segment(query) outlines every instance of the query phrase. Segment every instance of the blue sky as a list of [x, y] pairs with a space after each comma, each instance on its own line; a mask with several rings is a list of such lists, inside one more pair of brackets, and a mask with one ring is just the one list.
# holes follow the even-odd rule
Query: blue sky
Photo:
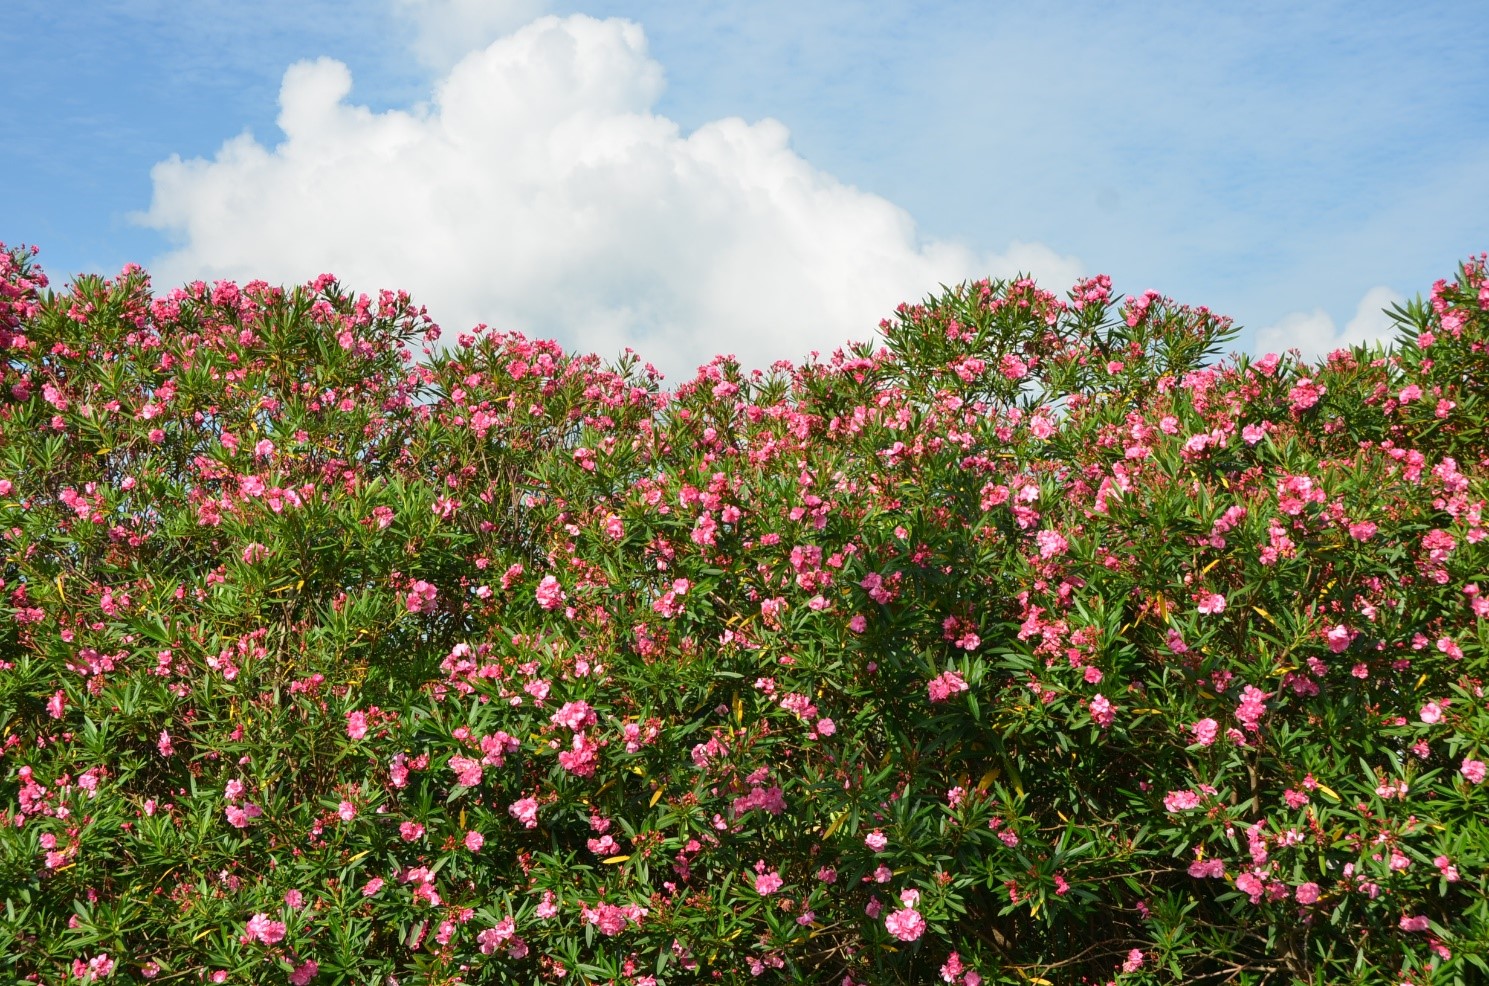
[[609, 354], [628, 344], [676, 375], [718, 350], [760, 365], [865, 336], [894, 303], [965, 277], [1032, 269], [1057, 289], [1078, 273], [1109, 272], [1127, 294], [1150, 288], [1236, 316], [1247, 349], [1300, 345], [1313, 352], [1382, 330], [1379, 306], [1425, 289], [1469, 253], [1489, 249], [1489, 22], [1458, 5], [1334, 4], [1079, 4], [783, 2], [377, 0], [52, 2], [12, 0], [0, 28], [10, 79], [0, 240], [38, 244], [53, 278], [141, 261], [165, 284], [196, 277], [299, 279], [330, 269], [358, 288], [409, 287], [452, 332], [481, 320]]

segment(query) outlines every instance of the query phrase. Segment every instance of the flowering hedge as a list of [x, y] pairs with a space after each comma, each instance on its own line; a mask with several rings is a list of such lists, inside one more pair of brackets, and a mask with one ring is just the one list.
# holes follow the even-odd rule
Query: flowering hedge
[[27, 981], [666, 983], [1465, 982], [1487, 974], [1485, 661], [1489, 587], [1484, 524], [1489, 276], [1482, 256], [1397, 315], [1402, 334], [1393, 350], [1339, 350], [1318, 366], [1276, 355], [1214, 362], [1234, 333], [1227, 319], [1150, 294], [1117, 300], [1106, 277], [1080, 282], [1063, 300], [1025, 281], [968, 284], [897, 312], [876, 342], [761, 375], [721, 357], [672, 392], [630, 356], [615, 365], [485, 327], [412, 358], [438, 331], [404, 294], [353, 295], [327, 275], [299, 288], [199, 283], [156, 296], [139, 268], [51, 293], [27, 251], [0, 251], [0, 892], [0, 972]]

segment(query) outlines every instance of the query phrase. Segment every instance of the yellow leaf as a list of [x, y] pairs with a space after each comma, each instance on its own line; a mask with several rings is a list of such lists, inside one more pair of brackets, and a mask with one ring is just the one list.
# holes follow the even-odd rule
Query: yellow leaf
[[346, 865], [350, 865], [359, 861], [370, 853], [370, 850], [364, 850], [352, 856], [346, 861]]
[[652, 796], [649, 802], [649, 808], [655, 806], [663, 796], [665, 788], [658, 787]]
[[987, 771], [978, 782], [977, 789], [980, 792], [986, 792], [994, 781], [997, 779], [1001, 772], [998, 768], [994, 768]]
[[1341, 799], [1339, 795], [1330, 788], [1322, 784], [1318, 784], [1317, 789], [1335, 801], [1340, 801]]
[[1213, 560], [1201, 570], [1201, 575], [1207, 575], [1218, 563], [1222, 559], [1218, 558]]
[[846, 810], [841, 812], [836, 816], [826, 832], [823, 836], [824, 840], [831, 837], [842, 825], [849, 817], [849, 813]]
[[623, 863], [629, 860], [632, 857], [629, 855], [620, 855], [607, 858], [601, 861], [603, 864], [612, 865]]

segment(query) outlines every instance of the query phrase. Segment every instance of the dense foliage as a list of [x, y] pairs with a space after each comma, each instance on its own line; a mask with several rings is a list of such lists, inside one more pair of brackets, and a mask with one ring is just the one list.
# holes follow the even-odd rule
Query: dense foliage
[[200, 283], [156, 296], [138, 268], [52, 293], [28, 252], [0, 250], [0, 972], [24, 981], [669, 983], [1464, 982], [1489, 974], [1486, 661], [1485, 418], [1489, 288], [1483, 257], [1402, 311], [1394, 348], [1213, 362], [1234, 335], [1228, 320], [1154, 295], [1114, 299], [1106, 277], [1080, 282], [1063, 300], [1026, 281], [967, 284], [895, 313], [876, 342], [760, 375], [720, 358], [672, 392], [630, 358], [616, 365], [485, 328], [412, 358], [438, 331], [405, 295], [354, 296], [328, 275], [300, 288]]

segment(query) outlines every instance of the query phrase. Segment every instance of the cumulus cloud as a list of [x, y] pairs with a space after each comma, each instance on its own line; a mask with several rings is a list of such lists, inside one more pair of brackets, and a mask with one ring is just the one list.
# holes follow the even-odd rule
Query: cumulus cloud
[[411, 42], [412, 50], [426, 66], [445, 72], [469, 52], [485, 47], [492, 41], [539, 16], [547, 6], [544, 0], [392, 0], [394, 11], [414, 32]]
[[1317, 359], [1338, 348], [1375, 341], [1388, 342], [1394, 337], [1395, 328], [1385, 309], [1406, 299], [1388, 287], [1380, 286], [1369, 289], [1363, 297], [1350, 321], [1340, 331], [1332, 318], [1322, 309], [1285, 315], [1277, 324], [1257, 330], [1256, 349], [1261, 353], [1298, 349], [1306, 359]]
[[635, 23], [577, 16], [541, 18], [461, 59], [438, 83], [426, 104], [378, 113], [346, 101], [353, 81], [345, 65], [328, 59], [296, 64], [283, 77], [278, 121], [285, 139], [271, 150], [246, 133], [224, 144], [212, 160], [171, 158], [153, 168], [154, 198], [142, 221], [174, 237], [179, 247], [153, 263], [158, 283], [226, 277], [298, 281], [328, 269], [358, 289], [407, 287], [450, 332], [479, 323], [557, 338], [569, 346], [611, 357], [628, 345], [674, 378], [723, 351], [754, 367], [869, 337], [895, 306], [966, 278], [1030, 272], [1060, 290], [1081, 273], [1078, 263], [1039, 244], [1013, 243], [1001, 254], [923, 237], [903, 208], [838, 181], [793, 152], [786, 128], [775, 120], [716, 119], [687, 134], [652, 110], [664, 87], [663, 68], [647, 56], [645, 36]]

